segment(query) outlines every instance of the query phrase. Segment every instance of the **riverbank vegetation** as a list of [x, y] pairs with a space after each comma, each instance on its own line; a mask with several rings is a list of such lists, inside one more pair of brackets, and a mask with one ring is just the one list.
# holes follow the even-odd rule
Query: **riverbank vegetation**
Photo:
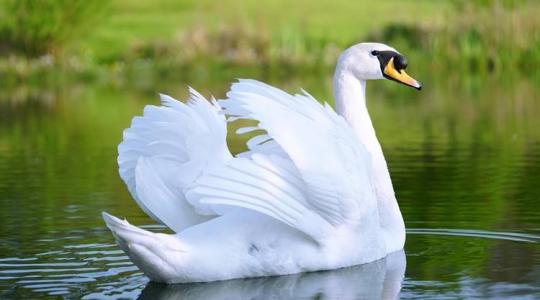
[[298, 74], [304, 72], [331, 72], [337, 56], [343, 48], [356, 42], [370, 40], [391, 44], [409, 56], [414, 68], [422, 68], [446, 73], [531, 73], [540, 65], [540, 3], [531, 0], [423, 1], [389, 1], [382, 5], [372, 6], [369, 1], [358, 1], [354, 4], [337, 0], [335, 8], [329, 9], [319, 1], [293, 5], [283, 12], [280, 0], [271, 1], [264, 10], [255, 3], [242, 3], [231, 0], [219, 5], [212, 2], [186, 2], [180, 5], [176, 1], [162, 0], [162, 5], [151, 5], [145, 1], [135, 3], [121, 0], [77, 1], [70, 5], [71, 1], [24, 1], [6, 0], [0, 6], [0, 67], [1, 85], [36, 84], [69, 80], [129, 82], [138, 81], [144, 77], [147, 81], [166, 79], [195, 73], [203, 76], [231, 69], [255, 69], [266, 74]]

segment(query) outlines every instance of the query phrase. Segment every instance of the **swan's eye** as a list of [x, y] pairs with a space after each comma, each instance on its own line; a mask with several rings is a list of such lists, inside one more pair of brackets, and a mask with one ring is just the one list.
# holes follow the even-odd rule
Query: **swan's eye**
[[371, 53], [372, 55], [377, 56], [380, 54], [379, 51], [375, 50], [374, 49]]

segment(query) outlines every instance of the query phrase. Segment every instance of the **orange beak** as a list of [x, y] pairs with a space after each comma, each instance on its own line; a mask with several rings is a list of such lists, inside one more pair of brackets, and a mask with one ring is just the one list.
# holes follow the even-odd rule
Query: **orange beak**
[[420, 90], [422, 87], [421, 83], [416, 80], [408, 75], [404, 70], [397, 70], [394, 65], [394, 58], [392, 57], [389, 61], [384, 69], [384, 74], [389, 78], [398, 82], [417, 89]]

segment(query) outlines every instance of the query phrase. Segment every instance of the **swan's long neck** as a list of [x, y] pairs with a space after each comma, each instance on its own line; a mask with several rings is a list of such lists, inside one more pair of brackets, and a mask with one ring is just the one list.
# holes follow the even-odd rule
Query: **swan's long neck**
[[390, 176], [382, 150], [377, 138], [367, 109], [365, 89], [366, 87], [366, 81], [359, 80], [349, 71], [338, 65], [334, 78], [334, 97], [337, 111], [349, 124], [353, 129], [357, 137], [364, 145], [370, 153], [372, 158], [373, 176], [377, 193], [377, 196], [381, 226], [387, 235], [387, 245], [391, 251], [396, 251], [402, 248], [405, 240], [405, 233], [403, 219], [396, 200]]

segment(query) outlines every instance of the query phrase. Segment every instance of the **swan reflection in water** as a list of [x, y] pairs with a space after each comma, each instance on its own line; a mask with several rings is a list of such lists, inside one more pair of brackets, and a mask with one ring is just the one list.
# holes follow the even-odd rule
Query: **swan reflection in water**
[[138, 299], [203, 299], [207, 300], [220, 299], [350, 299], [398, 299], [406, 266], [405, 252], [402, 250], [397, 252], [389, 254], [386, 258], [367, 264], [335, 270], [296, 274], [283, 276], [265, 277], [212, 282], [208, 283], [182, 284], [169, 285], [149, 282], [140, 295]]

